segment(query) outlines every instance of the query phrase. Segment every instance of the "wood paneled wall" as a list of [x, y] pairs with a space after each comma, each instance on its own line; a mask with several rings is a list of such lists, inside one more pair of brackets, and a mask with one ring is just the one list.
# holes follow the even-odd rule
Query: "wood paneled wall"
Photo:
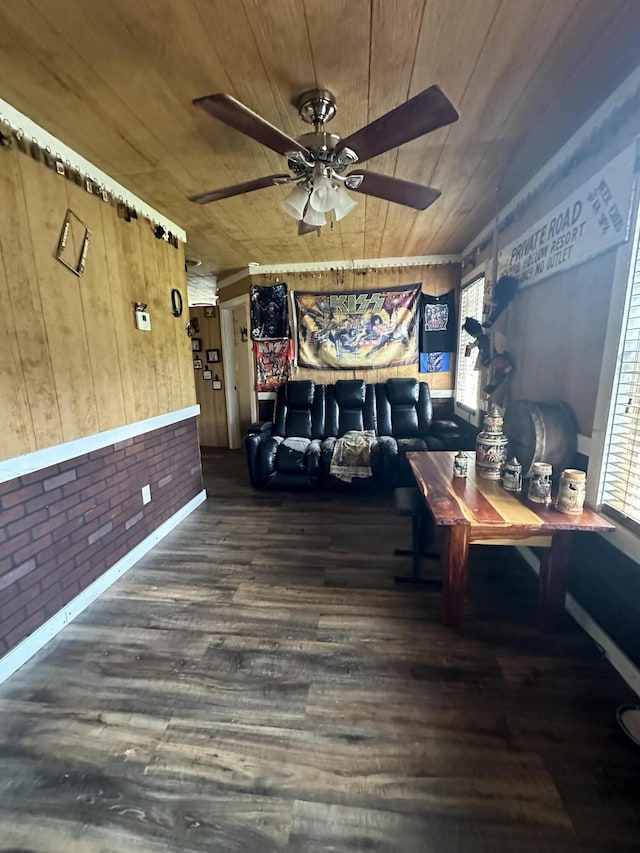
[[[219, 309], [215, 309], [215, 316], [205, 317], [204, 308], [191, 308], [189, 317], [197, 319], [199, 331], [193, 336], [201, 340], [202, 349], [200, 353], [193, 353], [194, 358], [200, 356], [203, 366], [201, 370], [193, 370], [197, 400], [201, 408], [199, 423], [199, 440], [201, 446], [216, 447], [228, 447], [228, 432], [223, 367], [223, 362], [208, 364], [206, 358], [206, 350], [217, 348], [222, 354]], [[204, 380], [203, 375], [206, 369], [211, 369], [213, 375], [224, 381], [222, 390], [213, 390], [212, 380]]]
[[[4, 411], [0, 424], [0, 459], [6, 459], [195, 404], [189, 340], [185, 332], [187, 317], [173, 318], [169, 291], [178, 287], [187, 306], [183, 251], [155, 238], [144, 220], [126, 222], [118, 218], [116, 210], [15, 149], [0, 149], [0, 397]], [[84, 277], [78, 278], [54, 257], [66, 209], [70, 208], [89, 226], [91, 237]], [[135, 329], [134, 302], [146, 302], [152, 321], [151, 333]]]
[[[290, 290], [317, 291], [372, 289], [421, 283], [423, 292], [433, 295], [440, 295], [452, 289], [458, 289], [460, 281], [460, 267], [456, 264], [403, 268], [376, 268], [365, 271], [353, 270], [306, 273], [289, 273], [279, 276], [279, 281], [286, 281]], [[394, 377], [415, 377], [428, 382], [432, 390], [452, 389], [454, 382], [454, 367], [452, 359], [452, 370], [448, 372], [427, 374], [419, 374], [418, 364], [374, 370], [312, 370], [299, 367], [294, 378], [303, 379], [312, 379], [320, 383], [332, 383], [340, 379], [362, 378], [369, 382], [379, 382]], [[253, 276], [252, 283], [259, 285], [275, 284], [277, 276]]]

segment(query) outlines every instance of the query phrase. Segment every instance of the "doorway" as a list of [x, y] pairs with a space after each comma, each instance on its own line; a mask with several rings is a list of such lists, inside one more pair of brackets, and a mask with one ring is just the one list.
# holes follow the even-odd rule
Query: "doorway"
[[220, 305], [223, 358], [223, 369], [228, 420], [228, 436], [230, 449], [239, 449], [242, 445], [242, 440], [251, 422], [256, 421], [258, 417], [257, 398], [255, 391], [255, 367], [251, 340], [249, 333], [249, 294], [228, 301]]

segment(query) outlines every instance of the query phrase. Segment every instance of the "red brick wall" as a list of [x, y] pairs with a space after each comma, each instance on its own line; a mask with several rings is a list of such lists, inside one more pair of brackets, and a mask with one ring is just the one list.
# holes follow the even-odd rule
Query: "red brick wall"
[[[0, 483], [0, 657], [47, 620], [202, 490], [202, 472], [195, 419], [190, 419], [121, 442], [7, 482]], [[150, 483], [152, 500], [143, 506], [140, 488]]]

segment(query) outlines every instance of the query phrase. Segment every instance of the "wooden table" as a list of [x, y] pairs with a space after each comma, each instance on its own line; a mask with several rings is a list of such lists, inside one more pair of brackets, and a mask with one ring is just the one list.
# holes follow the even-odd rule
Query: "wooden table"
[[511, 545], [531, 545], [547, 549], [541, 564], [538, 588], [538, 619], [541, 626], [548, 629], [556, 627], [562, 619], [569, 566], [572, 535], [577, 531], [609, 531], [615, 529], [613, 525], [588, 508], [580, 515], [563, 514], [550, 507], [528, 501], [526, 497], [505, 491], [499, 482], [484, 479], [476, 475], [474, 453], [469, 453], [468, 478], [453, 478], [454, 451], [409, 452], [407, 457], [434, 523], [446, 529], [445, 566], [441, 615], [442, 624], [458, 627], [462, 621], [470, 544]]

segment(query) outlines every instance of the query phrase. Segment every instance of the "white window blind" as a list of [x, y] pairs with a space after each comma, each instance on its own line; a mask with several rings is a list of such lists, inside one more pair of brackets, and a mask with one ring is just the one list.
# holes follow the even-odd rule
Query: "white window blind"
[[480, 371], [475, 369], [478, 353], [477, 347], [473, 350], [470, 356], [464, 356], [467, 345], [474, 343], [474, 338], [469, 335], [462, 327], [467, 317], [472, 317], [482, 322], [485, 280], [485, 276], [480, 276], [461, 290], [458, 337], [457, 365], [455, 398], [458, 405], [474, 413], [478, 410], [478, 404], [480, 377]]
[[639, 247], [640, 225], [639, 221], [635, 240], [619, 351], [612, 397], [601, 482], [600, 502], [628, 519], [640, 524], [640, 254]]

